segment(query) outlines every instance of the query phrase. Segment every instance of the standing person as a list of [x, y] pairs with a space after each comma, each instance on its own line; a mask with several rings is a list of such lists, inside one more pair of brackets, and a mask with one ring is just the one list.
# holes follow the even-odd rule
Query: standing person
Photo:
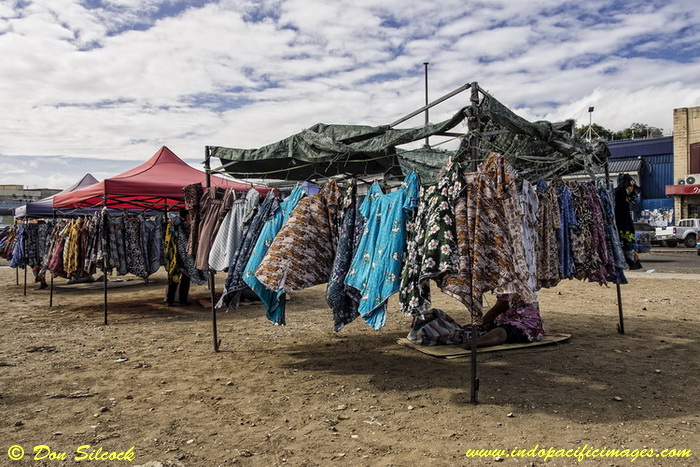
[[166, 231], [164, 243], [165, 247], [166, 263], [165, 267], [168, 274], [168, 280], [165, 300], [168, 307], [174, 306], [176, 294], [178, 298], [178, 303], [182, 306], [190, 305], [189, 298], [190, 280], [182, 261], [181, 253], [187, 253], [178, 251], [178, 242], [177, 236], [183, 233], [175, 229], [175, 224], [181, 222], [186, 222], [187, 210], [181, 209], [179, 213], [179, 218], [173, 219], [169, 222]]
[[168, 286], [166, 296], [166, 303], [168, 307], [174, 306], [175, 297], [177, 294], [179, 305], [184, 306], [190, 305], [189, 299], [190, 279], [186, 274], [182, 273], [178, 281], [176, 281], [171, 277], [168, 278]]

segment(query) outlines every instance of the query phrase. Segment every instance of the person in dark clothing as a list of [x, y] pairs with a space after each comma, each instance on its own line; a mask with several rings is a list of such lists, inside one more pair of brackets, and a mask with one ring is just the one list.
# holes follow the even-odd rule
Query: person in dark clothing
[[177, 294], [179, 304], [185, 306], [190, 304], [189, 299], [190, 279], [186, 274], [182, 273], [178, 282], [174, 281], [172, 277], [168, 278], [168, 286], [166, 296], [166, 302], [167, 306], [174, 306], [175, 298]]
[[620, 174], [618, 178], [617, 185], [614, 192], [615, 200], [615, 214], [617, 227], [626, 261], [631, 270], [641, 269], [643, 267], [635, 250], [635, 241], [634, 236], [635, 232], [634, 225], [630, 209], [630, 205], [634, 203], [641, 190], [632, 177], [628, 174]]
[[[177, 247], [177, 237], [178, 233], [170, 224], [166, 236], [166, 248], [173, 248], [175, 260], [174, 268], [168, 275], [168, 279], [165, 302], [169, 307], [174, 306], [176, 295], [178, 299], [178, 303], [182, 306], [190, 305], [189, 298], [189, 293], [191, 280], [183, 266], [182, 254], [186, 254], [186, 252], [181, 252]], [[187, 210], [181, 209], [179, 213], [181, 222], [186, 222], [187, 216]]]

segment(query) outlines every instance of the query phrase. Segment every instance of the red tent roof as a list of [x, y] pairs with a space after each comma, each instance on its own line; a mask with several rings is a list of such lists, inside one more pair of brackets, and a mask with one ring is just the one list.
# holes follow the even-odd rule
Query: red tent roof
[[[200, 183], [204, 186], [206, 176], [204, 172], [191, 167], [166, 147], [164, 146], [146, 162], [123, 173], [82, 189], [54, 196], [53, 203], [55, 208], [78, 207], [102, 207], [105, 200], [108, 207], [118, 209], [139, 209], [143, 208], [160, 209], [182, 206], [183, 200], [182, 188], [193, 183]], [[241, 191], [248, 189], [253, 185], [211, 176], [211, 185]], [[255, 186], [264, 195], [273, 188]]]

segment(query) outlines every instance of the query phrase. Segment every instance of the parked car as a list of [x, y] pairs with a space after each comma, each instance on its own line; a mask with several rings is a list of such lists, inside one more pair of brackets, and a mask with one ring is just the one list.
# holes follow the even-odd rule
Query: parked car
[[672, 247], [676, 247], [678, 243], [678, 239], [676, 237], [675, 226], [665, 226], [663, 227], [657, 227], [655, 231], [655, 244], [658, 244], [662, 246]]
[[635, 236], [635, 250], [639, 253], [645, 253], [650, 251], [653, 242], [655, 242], [655, 228], [650, 224], [642, 222], [634, 222]]
[[686, 247], [691, 248], [696, 246], [698, 237], [700, 234], [700, 219], [683, 219], [678, 222], [677, 226], [672, 226], [657, 228], [656, 231], [656, 240], [665, 245], [671, 247], [675, 247], [677, 244], [682, 242]]

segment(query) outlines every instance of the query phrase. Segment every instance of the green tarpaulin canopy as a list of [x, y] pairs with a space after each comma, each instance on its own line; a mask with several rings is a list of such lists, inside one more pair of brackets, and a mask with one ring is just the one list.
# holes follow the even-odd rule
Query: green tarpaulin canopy
[[[530, 122], [514, 113], [490, 95], [481, 91], [482, 97], [478, 104], [461, 108], [449, 120], [416, 128], [396, 129], [388, 125], [374, 126], [331, 124], [320, 123], [275, 143], [256, 149], [245, 149], [208, 146], [209, 155], [220, 159], [223, 170], [236, 177], [247, 178], [267, 177], [276, 179], [305, 180], [345, 174], [352, 176], [380, 174], [402, 176], [410, 169], [416, 170], [424, 183], [430, 183], [449, 159], [455, 157], [467, 163], [472, 158], [483, 160], [489, 151], [501, 152], [521, 174], [530, 179], [546, 178], [602, 165], [607, 157], [606, 145], [594, 146], [587, 144], [572, 131], [573, 123], [555, 124], [546, 121]], [[459, 125], [466, 122], [468, 118], [472, 121], [471, 130], [464, 135], [462, 144], [456, 152], [425, 147], [405, 150], [398, 147], [436, 135], [443, 135]]]

